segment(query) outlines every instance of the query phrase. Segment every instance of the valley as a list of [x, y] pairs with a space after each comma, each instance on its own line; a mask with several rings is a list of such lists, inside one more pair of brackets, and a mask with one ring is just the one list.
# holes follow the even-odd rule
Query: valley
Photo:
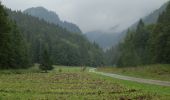
[[170, 1], [156, 1], [140, 0], [130, 1], [112, 0], [108, 1], [104, 0], [96, 1], [80, 0], [73, 0], [69, 1], [65, 0], [49, 0], [35, 1], [27, 0], [28, 1], [15, 0], [11, 1], [5, 0], [0, 2], [0, 100], [170, 100]]
[[95, 99], [101, 100], [105, 99], [124, 100], [128, 99], [147, 100], [152, 100], [159, 99], [166, 100], [170, 98], [170, 96], [168, 93], [170, 89], [169, 87], [155, 86], [157, 85], [140, 84], [135, 82], [125, 81], [117, 79], [115, 79], [100, 75], [88, 72], [88, 69], [83, 72], [81, 67], [73, 67], [57, 66], [56, 65], [54, 70], [49, 72], [50, 73], [44, 73], [39, 70], [37, 66], [35, 66], [27, 70], [6, 70], [0, 71], [0, 99], [16, 100], [20, 99], [24, 99], [28, 100], [32, 99], [36, 99], [65, 100], [65, 99], [70, 100], [74, 100]]

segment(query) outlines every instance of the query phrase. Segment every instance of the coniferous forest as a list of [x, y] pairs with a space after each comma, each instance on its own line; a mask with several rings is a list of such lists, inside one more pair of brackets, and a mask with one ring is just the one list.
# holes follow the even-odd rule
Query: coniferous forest
[[23, 37], [23, 35], [18, 28], [15, 22], [13, 21], [9, 18], [7, 13], [2, 5], [0, 3], [0, 66], [2, 69], [15, 68], [26, 68], [30, 66], [29, 55], [28, 45], [26, 41]]
[[163, 13], [161, 13], [156, 24], [145, 25], [145, 24], [141, 19], [138, 23], [136, 30], [131, 30], [129, 29], [126, 36], [125, 35], [125, 39], [121, 42], [117, 46], [112, 48], [106, 52], [106, 58], [109, 58], [110, 61], [108, 62], [112, 65], [115, 64], [121, 67], [136, 66], [142, 65], [157, 64], [169, 64], [170, 62], [170, 18], [170, 3], [169, 3], [166, 9]]
[[[7, 0], [3, 1], [0, 1], [0, 100], [170, 100], [170, 2], [167, 2], [162, 6], [146, 17], [139, 16], [138, 14], [147, 13], [143, 10], [150, 9], [159, 3], [158, 1], [138, 0], [122, 0], [93, 0], [93, 2], [86, 0], [58, 0], [27, 0], [20, 2], [24, 0]], [[40, 7], [33, 7], [35, 5], [42, 5], [48, 8]], [[146, 1], [150, 7], [150, 8], [145, 7]], [[48, 11], [53, 6], [55, 11]], [[138, 18], [132, 20], [130, 20], [133, 16]], [[133, 22], [132, 26], [127, 25], [132, 21]], [[131, 5], [133, 9], [132, 12], [129, 10]], [[13, 10], [15, 9], [21, 9], [21, 11]], [[68, 22], [69, 19], [75, 23]], [[15, 6], [16, 3], [21, 8]], [[32, 8], [24, 9], [31, 6]], [[114, 14], [109, 13], [110, 10]], [[137, 16], [134, 15], [138, 11]], [[115, 11], [114, 7], [118, 8]], [[143, 9], [142, 12], [138, 9]], [[126, 16], [120, 16], [121, 14]]]
[[0, 62], [1, 60], [0, 65], [2, 68], [26, 68], [30, 66], [35, 63], [40, 63], [43, 61], [42, 57], [44, 48], [47, 52], [48, 52], [50, 61], [53, 64], [71, 66], [103, 66], [104, 64], [104, 54], [101, 48], [95, 43], [91, 43], [80, 33], [72, 33], [54, 24], [51, 24], [47, 22], [23, 13], [19, 11], [12, 11], [9, 9], [4, 8], [2, 4], [1, 7], [1, 22], [1, 41]]
[[26, 68], [30, 66], [35, 63], [40, 63], [44, 60], [42, 58], [43, 53], [43, 49], [47, 51], [51, 64], [71, 66], [96, 66], [94, 67], [107, 65], [128, 66], [133, 66], [153, 64], [161, 63], [162, 64], [168, 64], [170, 60], [169, 28], [170, 24], [169, 22], [170, 4], [168, 5], [166, 10], [162, 13], [160, 15], [156, 24], [145, 25], [142, 19], [139, 21], [136, 29], [129, 29], [123, 41], [119, 43], [120, 44], [109, 49], [104, 52], [95, 42], [93, 43], [89, 42], [87, 38], [81, 33], [73, 33], [55, 24], [49, 23], [42, 19], [37, 18], [27, 14], [25, 14], [20, 11], [13, 11], [6, 8], [1, 4], [1, 39], [0, 60], [0, 64], [1, 68]]

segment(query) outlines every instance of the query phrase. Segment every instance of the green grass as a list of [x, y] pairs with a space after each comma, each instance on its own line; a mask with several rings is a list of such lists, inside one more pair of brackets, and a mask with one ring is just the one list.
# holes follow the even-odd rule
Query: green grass
[[154, 65], [142, 66], [134, 67], [122, 68], [108, 67], [98, 68], [97, 70], [99, 71], [112, 73], [116, 73], [118, 74], [131, 76], [136, 77], [142, 78], [153, 79], [166, 81], [170, 81], [170, 65], [165, 65], [157, 64], [159, 65]]
[[[157, 96], [159, 95], [161, 97], [158, 99], [163, 100], [169, 100], [170, 98], [170, 87], [165, 86], [153, 85], [141, 83], [128, 81], [124, 80], [115, 79], [110, 77], [100, 75], [101, 78], [105, 78], [104, 79], [117, 82], [117, 83], [122, 85], [124, 87], [131, 89], [139, 90], [139, 91], [150, 94], [151, 92], [152, 96], [154, 95]], [[96, 79], [97, 78], [99, 75], [96, 75]]]
[[36, 67], [26, 70], [4, 70], [0, 71], [0, 100], [48, 100], [46, 99], [53, 100], [107, 100], [120, 100], [120, 99], [124, 100], [128, 99], [137, 100], [135, 99], [142, 100], [166, 100], [170, 99], [170, 87], [164, 87], [153, 85], [141, 84], [133, 82], [126, 81], [115, 79], [108, 77], [87, 72], [82, 72], [82, 68], [78, 67], [73, 67], [55, 66], [55, 68], [53, 71], [49, 71], [49, 73], [43, 73]]

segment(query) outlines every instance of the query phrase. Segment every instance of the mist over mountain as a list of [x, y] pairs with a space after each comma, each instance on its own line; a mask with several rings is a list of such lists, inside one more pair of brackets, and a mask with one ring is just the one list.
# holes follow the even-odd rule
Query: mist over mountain
[[[164, 11], [165, 11], [166, 8], [168, 4], [168, 2], [163, 5], [158, 9], [154, 11], [148, 15], [145, 16], [147, 17], [142, 18], [143, 22], [147, 25], [151, 24], [155, 24], [157, 21], [160, 14]], [[131, 27], [128, 28], [131, 29], [136, 29], [138, 22], [134, 23]]]
[[94, 31], [85, 33], [86, 37], [92, 42], [97, 42], [95, 43], [100, 44], [98, 45], [104, 49], [109, 49], [110, 47], [115, 45], [118, 44], [122, 37], [123, 37], [121, 32], [115, 32], [112, 30], [109, 30], [105, 31]]
[[[124, 38], [126, 34], [128, 29], [135, 30], [137, 26], [138, 22], [135, 23], [131, 26], [129, 27], [125, 30], [118, 31], [116, 30], [120, 27], [117, 25], [110, 29], [103, 31], [94, 31], [85, 33], [87, 37], [90, 41], [98, 43], [103, 49], [111, 48], [111, 47], [116, 45]], [[163, 5], [158, 9], [154, 11], [148, 15], [145, 16], [147, 17], [142, 18], [144, 23], [147, 25], [156, 23], [159, 16], [164, 10], [165, 12], [166, 6], [167, 8], [168, 3], [166, 3]]]
[[34, 8], [29, 8], [23, 11], [25, 13], [32, 16], [37, 17], [46, 21], [50, 23], [52, 23], [60, 26], [64, 28], [73, 33], [81, 33], [81, 32], [80, 28], [76, 25], [72, 23], [65, 21], [61, 21], [59, 17], [55, 12], [51, 11], [49, 11], [43, 7], [32, 7]]

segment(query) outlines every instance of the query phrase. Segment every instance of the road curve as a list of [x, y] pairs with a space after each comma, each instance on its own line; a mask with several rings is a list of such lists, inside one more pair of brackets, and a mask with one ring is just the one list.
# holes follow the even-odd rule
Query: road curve
[[97, 72], [96, 69], [97, 68], [92, 68], [88, 70], [90, 71], [88, 72], [90, 72], [102, 75], [111, 77], [124, 80], [132, 81], [142, 83], [150, 84], [164, 86], [170, 86], [170, 82], [168, 81], [153, 80], [149, 79], [138, 78], [126, 76], [115, 74], [101, 72]]

